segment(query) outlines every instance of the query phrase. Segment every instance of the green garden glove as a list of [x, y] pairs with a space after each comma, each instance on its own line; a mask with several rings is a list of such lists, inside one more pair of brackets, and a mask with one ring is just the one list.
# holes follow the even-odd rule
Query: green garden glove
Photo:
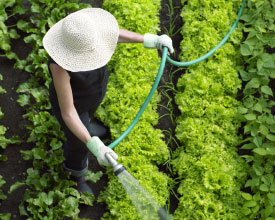
[[108, 160], [105, 156], [105, 155], [108, 151], [115, 160], [119, 159], [118, 158], [118, 155], [110, 148], [104, 145], [104, 144], [97, 136], [93, 136], [87, 143], [86, 145], [91, 152], [95, 155], [97, 159], [99, 164], [105, 166], [111, 166], [111, 165]]
[[145, 48], [157, 48], [161, 50], [163, 46], [166, 46], [171, 54], [174, 52], [174, 48], [173, 47], [171, 38], [169, 36], [165, 35], [158, 36], [158, 35], [146, 33], [144, 36], [144, 42], [143, 44]]

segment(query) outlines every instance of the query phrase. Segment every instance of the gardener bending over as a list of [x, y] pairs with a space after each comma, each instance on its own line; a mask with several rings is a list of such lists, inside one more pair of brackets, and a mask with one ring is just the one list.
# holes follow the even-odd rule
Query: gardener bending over
[[96, 157], [100, 165], [110, 166], [108, 161], [104, 156], [106, 152], [110, 152], [114, 159], [118, 159], [117, 154], [111, 149], [106, 146], [100, 139], [106, 134], [107, 130], [104, 126], [96, 122], [94, 118], [90, 119], [89, 114], [93, 115], [100, 104], [105, 94], [109, 75], [106, 64], [111, 58], [115, 50], [117, 43], [143, 43], [146, 48], [160, 48], [167, 46], [171, 54], [173, 51], [172, 40], [166, 35], [159, 36], [151, 34], [139, 35], [141, 34], [120, 29], [116, 20], [112, 14], [100, 8], [89, 8], [80, 10], [69, 15], [55, 24], [46, 34], [43, 40], [44, 47], [50, 56], [48, 64], [51, 75], [53, 80], [50, 85], [50, 99], [54, 113], [60, 124], [66, 136], [66, 141], [63, 146], [65, 160], [63, 165], [65, 170], [70, 171], [72, 180], [76, 182], [78, 192], [87, 192], [92, 194], [92, 190], [85, 181], [84, 174], [88, 167], [88, 146]]

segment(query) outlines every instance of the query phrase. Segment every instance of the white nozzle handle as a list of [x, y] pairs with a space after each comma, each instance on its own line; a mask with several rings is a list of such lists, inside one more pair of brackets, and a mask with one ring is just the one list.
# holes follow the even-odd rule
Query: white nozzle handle
[[118, 165], [118, 163], [112, 156], [108, 151], [105, 155], [105, 156], [111, 165], [114, 167]]
[[113, 167], [114, 173], [117, 175], [119, 175], [121, 172], [125, 170], [125, 167], [121, 164], [116, 161], [108, 151], [105, 155], [105, 156], [109, 162]]

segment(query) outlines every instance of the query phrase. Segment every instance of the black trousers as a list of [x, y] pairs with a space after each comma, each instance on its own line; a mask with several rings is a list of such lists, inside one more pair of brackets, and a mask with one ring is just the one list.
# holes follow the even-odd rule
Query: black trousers
[[[60, 111], [58, 107], [58, 109], [53, 108], [53, 112], [60, 124], [64, 132], [66, 137], [66, 141], [63, 145], [64, 155], [65, 159], [64, 164], [64, 168], [71, 172], [73, 176], [82, 176], [85, 172], [87, 170], [88, 164], [88, 157], [89, 151], [85, 144], [78, 139], [70, 130], [66, 125], [63, 119]], [[96, 102], [89, 111], [80, 113], [79, 114], [80, 119], [86, 128], [88, 129], [90, 122], [90, 118], [89, 114], [93, 116], [95, 112], [104, 98], [105, 93], [98, 97], [98, 98], [97, 104]]]

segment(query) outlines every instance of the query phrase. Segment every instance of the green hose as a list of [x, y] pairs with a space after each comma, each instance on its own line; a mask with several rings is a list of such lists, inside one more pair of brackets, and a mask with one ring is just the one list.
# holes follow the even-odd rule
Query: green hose
[[146, 108], [158, 86], [158, 85], [163, 73], [166, 61], [167, 60], [172, 64], [176, 66], [181, 66], [181, 67], [185, 66], [189, 66], [200, 62], [206, 59], [210, 56], [225, 43], [228, 39], [230, 35], [236, 27], [238, 22], [240, 18], [245, 5], [245, 0], [242, 0], [242, 5], [240, 9], [236, 20], [231, 28], [227, 34], [218, 45], [206, 54], [203, 56], [199, 58], [192, 61], [186, 62], [178, 62], [173, 60], [167, 56], [168, 51], [168, 47], [164, 47], [162, 51], [162, 57], [160, 66], [154, 83], [146, 99], [133, 121], [130, 125], [122, 134], [122, 135], [109, 145], [107, 146], [111, 148], [112, 149], [113, 148], [121, 142], [130, 132], [137, 123], [142, 114]]
[[123, 140], [130, 132], [136, 124], [144, 111], [149, 103], [154, 93], [158, 86], [160, 80], [162, 76], [166, 61], [167, 57], [168, 49], [167, 47], [164, 47], [162, 53], [162, 57], [160, 66], [154, 83], [145, 101], [141, 107], [139, 111], [133, 121], [130, 125], [123, 133], [123, 134], [112, 143], [109, 145], [108, 146], [108, 147], [113, 148]]
[[229, 31], [219, 44], [214, 48], [206, 54], [197, 59], [191, 61], [185, 62], [178, 62], [173, 60], [169, 57], [167, 57], [168, 62], [176, 66], [185, 67], [183, 66], [188, 66], [199, 63], [200, 62], [206, 59], [214, 53], [218, 49], [222, 46], [223, 46], [226, 41], [227, 41], [230, 36], [231, 33], [233, 32], [237, 25], [242, 14], [242, 12], [244, 8], [245, 4], [245, 0], [242, 0], [242, 4], [240, 9], [236, 20]]

